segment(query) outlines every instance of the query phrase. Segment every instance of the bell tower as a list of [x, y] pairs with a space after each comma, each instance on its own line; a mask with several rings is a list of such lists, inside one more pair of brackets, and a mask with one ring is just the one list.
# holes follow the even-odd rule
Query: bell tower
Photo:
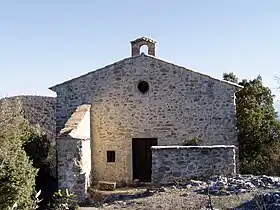
[[135, 56], [140, 54], [140, 48], [144, 45], [146, 45], [148, 48], [148, 54], [154, 56], [155, 56], [155, 49], [156, 41], [150, 38], [146, 37], [143, 37], [139, 38], [135, 40], [131, 41], [131, 56]]

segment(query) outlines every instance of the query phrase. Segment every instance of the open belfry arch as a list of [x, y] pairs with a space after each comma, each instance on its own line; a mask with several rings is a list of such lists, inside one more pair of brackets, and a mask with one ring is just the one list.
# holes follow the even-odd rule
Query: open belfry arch
[[152, 56], [156, 56], [156, 41], [150, 38], [145, 37], [141, 37], [141, 38], [136, 39], [132, 41], [131, 42], [131, 55], [134, 56], [138, 55], [140, 54], [140, 50], [143, 45], [144, 47], [144, 45], [148, 47], [148, 54]]
[[[227, 145], [237, 146], [236, 115], [234, 96], [242, 87], [229, 82], [220, 80], [198, 72], [162, 60], [156, 57], [156, 41], [146, 37], [141, 37], [130, 42], [131, 46], [131, 56], [86, 74], [49, 88], [57, 93], [56, 110], [57, 150], [58, 168], [58, 183], [60, 188], [67, 188], [77, 194], [80, 201], [87, 197], [87, 189], [93, 181], [110, 181], [115, 182], [119, 185], [132, 183], [136, 178], [140, 181], [151, 181], [153, 163], [164, 166], [165, 162], [156, 162], [150, 148], [154, 146], [163, 146], [182, 145], [187, 139], [200, 138], [200, 146]], [[148, 55], [139, 52], [142, 45], [148, 46]], [[161, 177], [161, 173], [165, 173], [165, 180], [169, 175], [158, 168], [157, 181]], [[169, 157], [166, 153], [155, 149], [155, 154]], [[222, 146], [218, 151], [224, 150]]]

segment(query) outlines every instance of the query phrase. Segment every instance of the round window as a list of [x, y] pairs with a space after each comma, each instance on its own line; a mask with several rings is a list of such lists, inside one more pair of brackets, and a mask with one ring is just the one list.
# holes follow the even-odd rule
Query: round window
[[145, 81], [141, 81], [137, 84], [139, 85], [137, 86], [139, 91], [144, 94], [147, 92], [148, 92], [149, 88], [149, 83]]

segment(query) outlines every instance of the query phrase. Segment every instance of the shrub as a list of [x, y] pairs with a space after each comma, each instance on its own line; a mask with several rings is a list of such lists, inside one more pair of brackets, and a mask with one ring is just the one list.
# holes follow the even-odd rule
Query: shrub
[[185, 146], [198, 146], [201, 141], [201, 139], [197, 137], [195, 137], [184, 141], [183, 144]]
[[71, 193], [66, 189], [64, 190], [58, 190], [58, 192], [54, 193], [53, 198], [53, 199], [49, 205], [49, 208], [53, 210], [75, 210], [79, 208], [79, 207], [77, 204], [77, 202], [76, 195]]
[[20, 142], [12, 138], [1, 137], [0, 140], [0, 209], [7, 209], [17, 205], [18, 209], [27, 210], [34, 208], [34, 201], [33, 199], [35, 195], [35, 179], [37, 171], [33, 166], [22, 147]]
[[[42, 202], [40, 202], [40, 206], [42, 207], [48, 204], [51, 199], [53, 194], [57, 188], [56, 184], [55, 169], [55, 156], [54, 147], [51, 145], [49, 140], [40, 127], [36, 126], [31, 126], [29, 122], [25, 119], [18, 116], [16, 116], [7, 120], [5, 119], [0, 122], [0, 124], [3, 128], [1, 128], [0, 133], [1, 138], [0, 139], [1, 143], [5, 141], [7, 145], [5, 146], [11, 148], [16, 148], [22, 152], [22, 155], [25, 155], [27, 160], [29, 161], [32, 167], [38, 169], [38, 173], [36, 173], [35, 186], [37, 191], [41, 191], [40, 198], [44, 198]], [[10, 158], [10, 156], [5, 158]], [[7, 149], [1, 148], [5, 150]]]
[[55, 148], [51, 144], [49, 140], [43, 131], [40, 127], [30, 127], [30, 133], [29, 131], [28, 139], [24, 142], [23, 147], [25, 151], [29, 157], [32, 161], [34, 167], [39, 169], [38, 174], [36, 178], [36, 190], [41, 190], [40, 198], [44, 199], [40, 203], [40, 207], [45, 207], [49, 203], [52, 198], [53, 193], [57, 190], [57, 186], [56, 177], [54, 177], [55, 173], [54, 172], [55, 164], [53, 164], [53, 157], [50, 153], [51, 148]]

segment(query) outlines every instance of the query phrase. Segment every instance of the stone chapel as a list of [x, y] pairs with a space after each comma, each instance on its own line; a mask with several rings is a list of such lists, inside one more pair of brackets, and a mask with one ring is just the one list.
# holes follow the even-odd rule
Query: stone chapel
[[[182, 145], [185, 140], [196, 138], [201, 139], [200, 145], [237, 145], [235, 93], [241, 89], [240, 85], [213, 78], [209, 76], [160, 59], [156, 57], [156, 41], [146, 37], [142, 37], [131, 42], [131, 56], [86, 74], [49, 88], [57, 94], [56, 109], [57, 157], [58, 177], [59, 187], [65, 187], [74, 191], [82, 197], [87, 195], [83, 194], [92, 181], [114, 181], [119, 184], [132, 182], [136, 179], [148, 183], [151, 179], [151, 146], [160, 145]], [[148, 48], [148, 54], [140, 53], [140, 48], [145, 44]]]

